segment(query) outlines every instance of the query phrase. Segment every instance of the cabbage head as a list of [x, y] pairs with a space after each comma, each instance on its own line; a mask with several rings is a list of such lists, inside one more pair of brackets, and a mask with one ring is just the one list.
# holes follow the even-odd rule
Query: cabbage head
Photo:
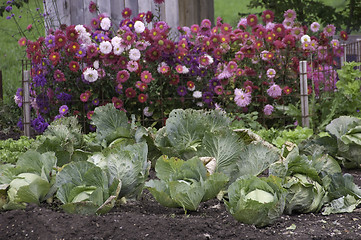
[[8, 203], [3, 206], [3, 208], [8, 210], [12, 209], [25, 208], [27, 203], [31, 203], [40, 204], [40, 202], [44, 201], [46, 196], [50, 190], [51, 184], [46, 180], [34, 173], [22, 173], [18, 175], [10, 182], [7, 194], [8, 194]]
[[286, 198], [285, 214], [298, 213], [303, 213], [318, 212], [326, 201], [327, 195], [325, 189], [317, 182], [313, 180], [305, 175], [301, 174], [295, 174], [292, 176], [288, 176], [285, 178], [285, 182], [283, 186], [288, 192]]
[[56, 177], [56, 182], [55, 184], [58, 189], [56, 196], [63, 204], [62, 207], [65, 211], [70, 213], [91, 214], [99, 214], [108, 212], [114, 205], [120, 191], [121, 185], [121, 181], [118, 179], [109, 180], [105, 172], [101, 168], [96, 166], [92, 163], [84, 161], [80, 161], [78, 162], [72, 162], [65, 165], [58, 173]]
[[273, 176], [266, 178], [260, 178], [253, 176], [246, 177], [248, 178], [239, 179], [231, 184], [228, 189], [228, 200], [224, 200], [227, 209], [235, 219], [241, 222], [254, 225], [258, 227], [263, 227], [271, 224], [281, 216], [285, 207], [286, 190], [281, 185], [282, 180], [280, 178]]
[[182, 207], [185, 211], [190, 210], [196, 211], [200, 203], [200, 202], [215, 198], [220, 191], [224, 188], [228, 181], [228, 177], [221, 173], [214, 173], [209, 175], [206, 168], [198, 157], [194, 157], [186, 161], [175, 157], [169, 158], [166, 156], [162, 156], [157, 161], [155, 168], [158, 179], [153, 179], [147, 182], [146, 183], [146, 187], [160, 204], [167, 207]]

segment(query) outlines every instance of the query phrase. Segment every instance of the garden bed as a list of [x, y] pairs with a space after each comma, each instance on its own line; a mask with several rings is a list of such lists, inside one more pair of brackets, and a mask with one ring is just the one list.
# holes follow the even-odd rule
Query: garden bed
[[[357, 208], [352, 213], [324, 216], [319, 213], [315, 214], [283, 215], [273, 225], [263, 228], [257, 228], [251, 225], [239, 223], [227, 212], [223, 203], [217, 200], [210, 200], [201, 204], [197, 212], [188, 212], [186, 216], [182, 208], [176, 209], [161, 207], [148, 192], [144, 191], [139, 201], [129, 201], [125, 204], [114, 208], [107, 214], [100, 216], [87, 216], [64, 213], [56, 202], [52, 204], [30, 205], [24, 210], [15, 210], [0, 213], [0, 230], [2, 239], [291, 239], [359, 239], [361, 235], [361, 209]], [[346, 170], [352, 174], [357, 185], [361, 186], [361, 171], [355, 170]]]

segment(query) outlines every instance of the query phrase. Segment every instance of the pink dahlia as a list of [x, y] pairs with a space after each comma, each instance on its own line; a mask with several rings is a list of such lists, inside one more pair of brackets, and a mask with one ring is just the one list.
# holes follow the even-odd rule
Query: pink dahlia
[[277, 98], [281, 96], [282, 94], [282, 90], [279, 85], [278, 85], [274, 83], [267, 91], [268, 95], [273, 98]]

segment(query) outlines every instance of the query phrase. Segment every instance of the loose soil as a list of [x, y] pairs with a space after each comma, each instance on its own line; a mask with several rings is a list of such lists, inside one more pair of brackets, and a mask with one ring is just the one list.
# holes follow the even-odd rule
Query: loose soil
[[[16, 210], [0, 212], [0, 239], [125, 239], [219, 239], [353, 239], [361, 239], [361, 207], [350, 213], [325, 216], [319, 213], [313, 214], [282, 215], [272, 226], [260, 228], [238, 222], [227, 212], [223, 203], [217, 200], [211, 200], [201, 204], [197, 211], [189, 212], [185, 215], [183, 210], [178, 208], [174, 209], [163, 207], [157, 203], [149, 192], [144, 191], [139, 200], [129, 201], [125, 204], [117, 206], [107, 214], [100, 216], [89, 216], [69, 214], [62, 211], [58, 203], [35, 205], [28, 205], [25, 210]], [[355, 183], [361, 187], [361, 170], [346, 170], [353, 175]]]

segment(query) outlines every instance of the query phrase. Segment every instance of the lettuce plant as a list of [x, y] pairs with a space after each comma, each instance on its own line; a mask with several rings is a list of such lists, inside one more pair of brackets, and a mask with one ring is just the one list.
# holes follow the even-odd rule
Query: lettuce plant
[[216, 197], [219, 192], [223, 189], [228, 181], [228, 177], [221, 173], [214, 173], [209, 175], [206, 168], [198, 157], [194, 157], [186, 161], [175, 157], [169, 158], [166, 156], [162, 156], [157, 160], [155, 168], [158, 179], [149, 180], [145, 185], [146, 187], [160, 204], [167, 207], [182, 207], [184, 211], [191, 210], [196, 211], [200, 203]]
[[246, 177], [248, 178], [239, 179], [231, 184], [228, 189], [228, 200], [224, 200], [227, 209], [235, 219], [241, 222], [254, 225], [258, 227], [263, 227], [271, 224], [281, 216], [285, 207], [286, 190], [282, 186], [282, 179], [273, 176], [266, 178], [260, 178], [253, 176]]

